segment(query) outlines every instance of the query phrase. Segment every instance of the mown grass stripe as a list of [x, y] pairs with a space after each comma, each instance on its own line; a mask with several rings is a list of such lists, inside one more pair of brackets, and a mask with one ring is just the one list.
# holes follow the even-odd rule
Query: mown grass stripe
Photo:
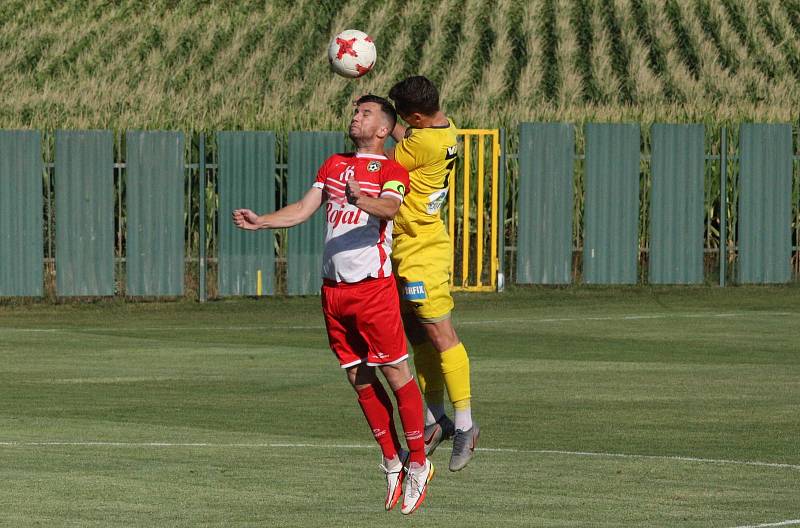
[[[213, 442], [187, 442], [151, 441], [136, 442], [132, 441], [79, 441], [59, 440], [25, 441], [6, 440], [0, 442], [0, 447], [12, 448], [35, 447], [121, 448], [139, 449], [144, 448], [199, 448], [222, 449], [305, 449], [328, 450], [374, 450], [375, 446], [371, 444], [315, 443], [240, 442], [219, 443]], [[567, 456], [671, 461], [672, 462], [761, 467], [777, 469], [800, 470], [800, 465], [788, 463], [751, 460], [720, 459], [701, 457], [591, 451], [578, 451], [551, 449], [535, 449], [512, 447], [476, 447], [475, 451], [489, 453], [500, 453]], [[452, 446], [441, 446], [442, 451], [452, 451]], [[758, 525], [761, 526], [777, 526], [776, 524]]]

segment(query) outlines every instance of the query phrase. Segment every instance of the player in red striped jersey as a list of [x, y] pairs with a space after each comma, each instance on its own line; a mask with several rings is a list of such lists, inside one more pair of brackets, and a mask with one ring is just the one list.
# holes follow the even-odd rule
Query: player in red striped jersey
[[[399, 209], [409, 185], [408, 171], [384, 155], [384, 143], [396, 124], [396, 114], [390, 102], [380, 97], [369, 95], [359, 99], [349, 130], [350, 137], [357, 146], [356, 152], [331, 156], [323, 163], [311, 188], [301, 200], [272, 213], [259, 215], [248, 209], [238, 209], [233, 212], [233, 221], [238, 227], [249, 230], [290, 227], [305, 221], [324, 204], [327, 223], [322, 273], [323, 277], [322, 302], [330, 346], [358, 396], [358, 401], [382, 451], [387, 484], [386, 509], [393, 509], [403, 492], [402, 513], [409, 514], [416, 510], [425, 498], [428, 483], [434, 474], [434, 468], [425, 455], [423, 435], [424, 426], [422, 396], [410, 370], [396, 284], [392, 271], [391, 254], [393, 218]], [[402, 450], [393, 420], [393, 406], [389, 395], [376, 375], [376, 366], [382, 372], [395, 396], [409, 452]]]

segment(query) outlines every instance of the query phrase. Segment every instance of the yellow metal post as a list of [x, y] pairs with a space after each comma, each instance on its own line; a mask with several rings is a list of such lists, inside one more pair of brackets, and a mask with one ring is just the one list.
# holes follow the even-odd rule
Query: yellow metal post
[[[455, 168], [451, 171], [449, 183], [448, 200], [448, 230], [451, 243], [455, 240], [455, 215], [456, 211], [455, 207], [457, 186], [456, 185], [456, 171]], [[455, 253], [455, 251], [451, 251], [450, 286], [454, 285]]]
[[470, 135], [464, 135], [464, 173], [463, 196], [463, 211], [462, 234], [462, 288], [468, 285], [470, 239], [469, 218], [470, 184], [471, 163], [470, 156], [471, 152], [470, 139]]
[[257, 270], [257, 296], [262, 296], [262, 272], [261, 270]]
[[477, 239], [476, 264], [476, 286], [480, 288], [482, 284], [483, 258], [483, 233], [484, 184], [484, 180], [485, 172], [484, 168], [485, 158], [484, 152], [485, 142], [485, 135], [482, 133], [478, 135], [479, 142], [478, 147], [478, 166], [477, 189], [476, 203]]
[[498, 257], [497, 253], [498, 245], [498, 228], [503, 229], [503, 218], [498, 217], [499, 161], [500, 155], [499, 134], [496, 130], [492, 136], [492, 171], [491, 194], [491, 216], [490, 220], [491, 228], [490, 271], [490, 283], [493, 290], [497, 288], [497, 279]]
[[[457, 133], [463, 137], [464, 159], [463, 184], [459, 186], [455, 181], [455, 172], [451, 178], [449, 190], [450, 200], [448, 207], [449, 215], [449, 231], [451, 240], [455, 240], [456, 234], [455, 216], [457, 211], [457, 200], [462, 198], [462, 257], [461, 284], [455, 285], [455, 254], [452, 261], [453, 267], [450, 282], [453, 290], [470, 291], [495, 291], [497, 287], [498, 255], [498, 238], [502, 232], [502, 218], [498, 217], [500, 142], [499, 129], [460, 129]], [[476, 199], [477, 242], [474, 270], [471, 269], [470, 248], [471, 243], [470, 234], [471, 183], [472, 169], [471, 164], [473, 137], [477, 148]], [[486, 168], [486, 136], [491, 137], [491, 180], [487, 181]], [[484, 253], [488, 253], [489, 281], [483, 282], [484, 260]], [[490, 225], [490, 241], [485, 241], [486, 220]], [[484, 208], [486, 200], [490, 200], [490, 210], [487, 217]], [[486, 185], [490, 185], [490, 197], [486, 197]], [[471, 271], [475, 273], [475, 281], [470, 282]], [[486, 249], [486, 243], [490, 244], [490, 248]]]

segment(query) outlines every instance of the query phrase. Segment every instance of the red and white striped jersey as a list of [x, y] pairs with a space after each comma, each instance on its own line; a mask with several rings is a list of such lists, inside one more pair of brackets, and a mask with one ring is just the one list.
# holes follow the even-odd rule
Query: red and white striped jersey
[[395, 198], [402, 202], [409, 185], [408, 171], [396, 162], [380, 155], [354, 153], [334, 154], [326, 160], [320, 168], [313, 186], [323, 190], [327, 201], [325, 208], [327, 225], [322, 272], [323, 278], [338, 282], [353, 283], [369, 278], [388, 278], [392, 272], [389, 256], [391, 252], [393, 222], [379, 219], [348, 203], [345, 194], [346, 183], [352, 175], [359, 184], [361, 192], [373, 197], [388, 197]]

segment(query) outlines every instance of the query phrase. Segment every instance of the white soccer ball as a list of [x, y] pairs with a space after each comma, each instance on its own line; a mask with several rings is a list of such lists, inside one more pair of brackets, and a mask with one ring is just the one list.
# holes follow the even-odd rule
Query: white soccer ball
[[348, 78], [355, 78], [363, 76], [374, 67], [376, 60], [376, 50], [373, 40], [365, 32], [350, 29], [341, 32], [332, 39], [328, 49], [328, 55], [331, 68], [335, 73]]

